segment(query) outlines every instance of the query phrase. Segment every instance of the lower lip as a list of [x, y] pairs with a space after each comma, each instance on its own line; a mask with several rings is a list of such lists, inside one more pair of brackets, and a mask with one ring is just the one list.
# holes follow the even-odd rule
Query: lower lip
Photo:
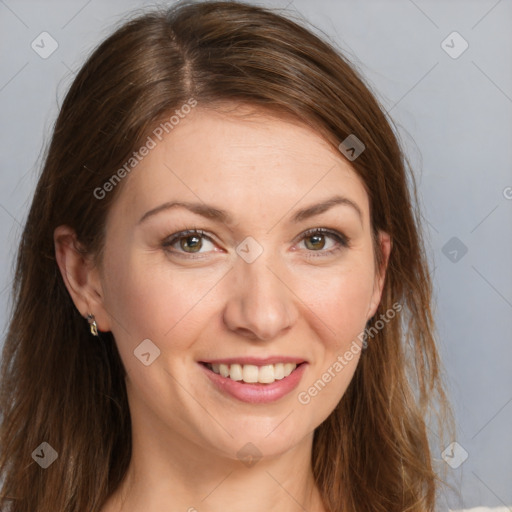
[[222, 391], [241, 401], [251, 403], [268, 403], [276, 401], [288, 394], [298, 386], [306, 367], [307, 363], [302, 363], [288, 376], [282, 379], [269, 384], [253, 383], [244, 383], [241, 381], [235, 381], [227, 377], [224, 377], [212, 371], [203, 364], [199, 363], [199, 365], [216, 387]]

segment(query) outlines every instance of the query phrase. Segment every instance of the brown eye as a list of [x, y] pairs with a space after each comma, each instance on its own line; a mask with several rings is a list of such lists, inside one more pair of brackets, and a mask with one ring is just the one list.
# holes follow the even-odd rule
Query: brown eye
[[[325, 245], [325, 235], [321, 234], [316, 234], [305, 238], [305, 244], [308, 249], [314, 250], [323, 249]], [[311, 241], [310, 245], [307, 241]]]
[[[318, 256], [331, 254], [345, 247], [349, 247], [349, 239], [344, 235], [342, 233], [324, 228], [314, 228], [316, 229], [309, 230], [302, 235], [301, 241], [303, 241], [308, 252], [319, 252]], [[329, 244], [328, 240], [332, 240]]]
[[162, 244], [162, 247], [168, 252], [181, 256], [185, 256], [188, 254], [202, 254], [209, 251], [200, 251], [205, 247], [205, 243], [213, 245], [213, 243], [210, 238], [201, 230], [192, 229], [176, 233], [167, 238]]
[[187, 252], [196, 252], [196, 248], [198, 251], [202, 246], [202, 240], [200, 236], [195, 235], [191, 236], [184, 237], [179, 239], [180, 244], [180, 248]]

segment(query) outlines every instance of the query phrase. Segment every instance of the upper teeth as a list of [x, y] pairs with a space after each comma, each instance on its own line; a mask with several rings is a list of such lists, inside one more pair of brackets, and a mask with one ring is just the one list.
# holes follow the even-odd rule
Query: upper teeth
[[276, 380], [280, 380], [290, 375], [297, 366], [295, 363], [279, 363], [261, 366], [233, 364], [229, 365], [225, 364], [209, 364], [208, 366], [216, 373], [224, 377], [228, 377], [236, 381], [242, 381], [248, 383], [271, 383]]

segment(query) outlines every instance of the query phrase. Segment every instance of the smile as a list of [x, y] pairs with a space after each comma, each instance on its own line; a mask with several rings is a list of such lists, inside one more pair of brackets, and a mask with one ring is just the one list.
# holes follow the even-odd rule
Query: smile
[[247, 358], [243, 361], [226, 360], [222, 361], [200, 362], [199, 367], [203, 369], [210, 383], [220, 392], [224, 395], [245, 402], [256, 404], [268, 403], [276, 401], [286, 396], [299, 385], [308, 364], [305, 360], [283, 361], [284, 358], [270, 358], [266, 360]]
[[229, 378], [234, 381], [241, 381], [247, 383], [254, 383], [269, 384], [289, 376], [296, 368], [298, 364], [292, 363], [285, 363], [269, 364], [260, 366], [249, 364], [214, 364], [206, 363], [206, 366], [215, 373], [221, 375], [222, 377]]

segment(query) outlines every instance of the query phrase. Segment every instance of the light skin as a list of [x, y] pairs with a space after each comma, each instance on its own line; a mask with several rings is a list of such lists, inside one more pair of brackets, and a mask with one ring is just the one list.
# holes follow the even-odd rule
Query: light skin
[[[93, 312], [100, 331], [112, 331], [127, 373], [126, 381], [133, 432], [133, 455], [126, 478], [101, 512], [224, 511], [324, 511], [311, 469], [312, 431], [328, 417], [347, 389], [362, 354], [357, 354], [308, 405], [300, 404], [297, 395], [318, 380], [359, 335], [379, 305], [391, 243], [388, 234], [379, 233], [378, 243], [385, 259], [381, 269], [375, 266], [367, 192], [349, 162], [310, 127], [261, 114], [244, 117], [196, 107], [126, 178], [107, 218], [105, 255], [99, 268], [75, 250], [73, 230], [64, 225], [54, 230], [57, 261], [73, 301], [83, 317]], [[215, 388], [197, 361], [247, 356], [264, 357], [277, 355], [294, 356], [308, 361], [298, 388], [273, 403], [262, 404], [245, 403]], [[179, 207], [163, 210], [140, 221], [146, 213], [171, 200], [207, 204], [230, 213], [232, 224], [208, 218]], [[341, 196], [348, 200], [298, 222], [291, 221], [296, 212], [335, 196]], [[146, 367], [133, 352], [147, 338], [159, 348], [161, 355]], [[264, 251], [250, 264], [235, 249], [246, 237], [252, 237]], [[236, 453], [250, 441], [263, 457], [249, 468]], [[207, 235], [174, 241], [172, 247], [162, 247], [171, 235], [190, 228], [200, 228]], [[303, 234], [311, 228], [327, 228], [349, 238], [347, 247], [328, 234]]]

